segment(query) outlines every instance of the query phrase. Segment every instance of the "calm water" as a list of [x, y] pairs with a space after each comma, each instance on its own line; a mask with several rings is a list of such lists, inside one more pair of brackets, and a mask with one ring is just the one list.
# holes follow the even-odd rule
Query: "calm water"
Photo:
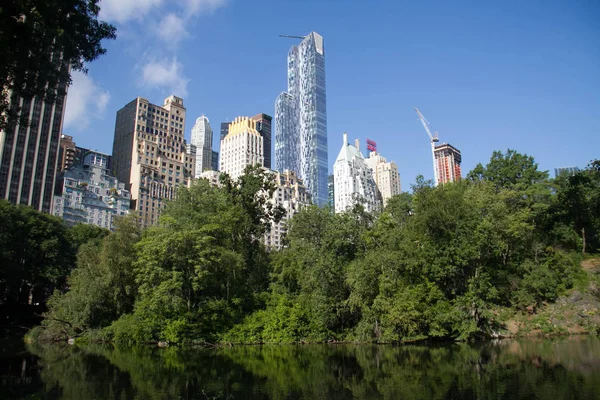
[[238, 347], [214, 350], [164, 349], [116, 349], [106, 346], [31, 346], [24, 348], [20, 343], [0, 343], [0, 398], [23, 399], [440, 399], [600, 399], [600, 339], [595, 337], [573, 337], [553, 340], [512, 340], [483, 345], [454, 344], [450, 345], [416, 346], [333, 345]]

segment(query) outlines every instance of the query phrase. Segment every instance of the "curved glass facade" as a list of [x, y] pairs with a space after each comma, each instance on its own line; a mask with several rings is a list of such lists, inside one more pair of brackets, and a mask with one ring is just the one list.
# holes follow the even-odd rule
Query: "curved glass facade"
[[280, 171], [287, 169], [297, 171], [299, 177], [303, 180], [315, 203], [323, 207], [328, 201], [328, 168], [327, 135], [326, 90], [324, 45], [322, 36], [312, 31], [298, 46], [293, 46], [288, 53], [288, 91], [280, 94], [275, 102], [275, 155], [276, 169]]

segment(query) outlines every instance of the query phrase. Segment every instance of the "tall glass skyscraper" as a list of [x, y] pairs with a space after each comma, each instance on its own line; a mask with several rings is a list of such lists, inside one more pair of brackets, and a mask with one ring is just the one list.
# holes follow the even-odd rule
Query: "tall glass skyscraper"
[[288, 54], [288, 91], [280, 94], [275, 103], [275, 168], [281, 172], [287, 169], [297, 172], [299, 178], [303, 180], [315, 203], [323, 207], [328, 201], [328, 163], [325, 61], [323, 37], [312, 31], [299, 45], [292, 46]]

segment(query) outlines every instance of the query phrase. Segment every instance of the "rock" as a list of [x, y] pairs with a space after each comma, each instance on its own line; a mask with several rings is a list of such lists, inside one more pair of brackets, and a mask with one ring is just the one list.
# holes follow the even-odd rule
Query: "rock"
[[575, 303], [579, 301], [583, 298], [582, 294], [578, 291], [574, 291], [569, 297], [568, 299], [570, 303]]
[[75, 339], [73, 338], [69, 338], [68, 340], [68, 344], [70, 345], [74, 345], [75, 343]]

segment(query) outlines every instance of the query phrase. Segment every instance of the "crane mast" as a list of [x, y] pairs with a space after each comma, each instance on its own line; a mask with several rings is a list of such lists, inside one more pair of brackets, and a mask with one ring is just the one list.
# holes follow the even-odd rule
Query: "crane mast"
[[429, 137], [431, 145], [434, 177], [434, 185], [437, 186], [438, 184], [438, 169], [436, 164], [435, 155], [435, 143], [439, 141], [438, 134], [437, 130], [432, 136], [432, 134], [429, 126], [430, 124], [420, 111], [416, 107], [415, 110], [425, 130]]

